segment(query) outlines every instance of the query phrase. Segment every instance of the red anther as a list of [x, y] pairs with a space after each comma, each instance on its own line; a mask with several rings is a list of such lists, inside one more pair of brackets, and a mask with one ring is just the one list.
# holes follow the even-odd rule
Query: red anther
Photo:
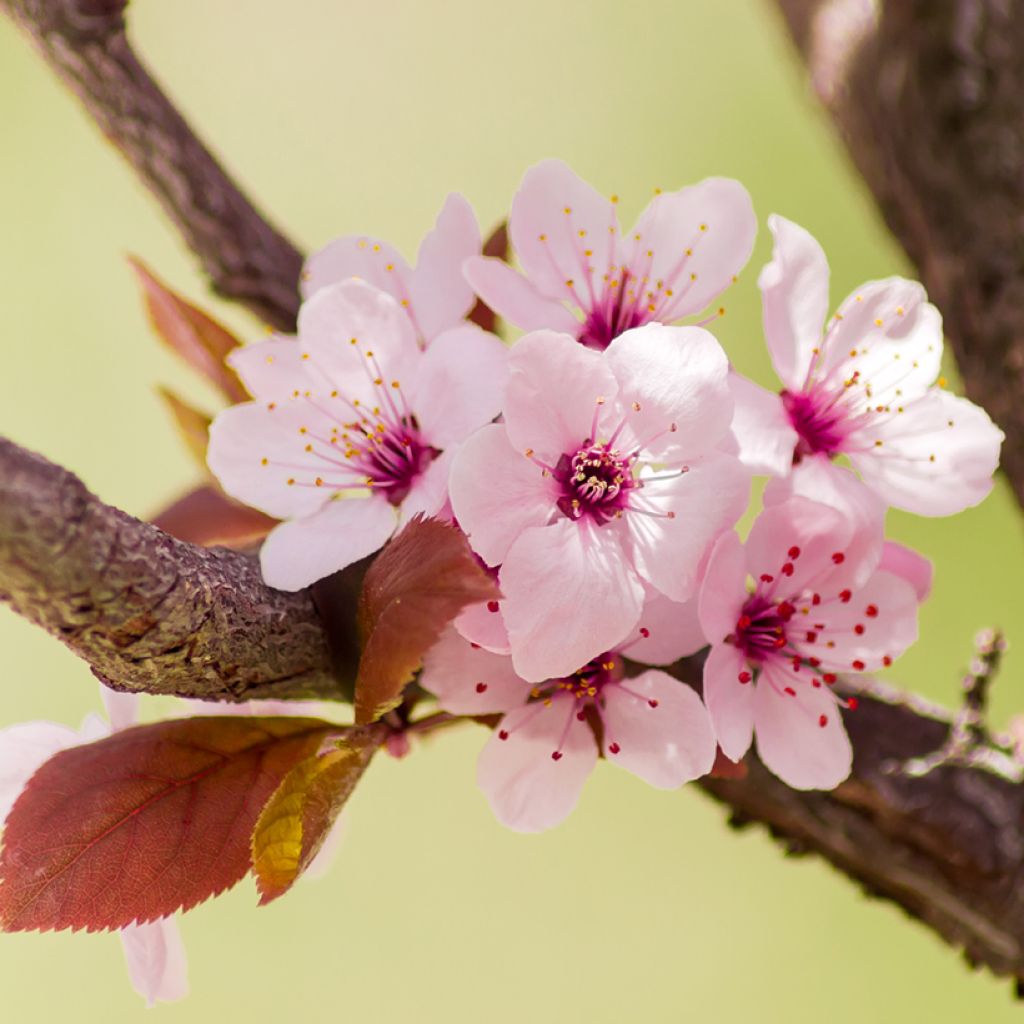
[[562, 759], [563, 755], [561, 751], [554, 750], [551, 755], [552, 760], [556, 761], [556, 762]]
[[491, 600], [487, 602], [487, 610], [491, 613], [497, 613], [499, 610], [499, 602], [495, 600]]
[[792, 560], [798, 559], [801, 553], [801, 549], [797, 546], [791, 546], [788, 552], [788, 557]]
[[844, 603], [847, 603], [852, 599], [852, 593], [850, 589], [845, 589], [839, 593], [840, 600]]
[[833, 685], [837, 680], [836, 674], [832, 673], [823, 673], [822, 677], [825, 683], [829, 685]]
[[659, 701], [656, 699], [648, 699], [648, 703], [651, 708], [657, 708], [659, 705]]
[[786, 640], [785, 636], [780, 635], [775, 638], [773, 642], [775, 649], [781, 649], [786, 646]]
[[750, 682], [752, 678], [752, 674], [748, 671], [743, 670], [738, 675], [738, 681], [742, 684], [746, 684]]
[[824, 714], [820, 714], [818, 722], [819, 726], [823, 728], [827, 726], [828, 722], [828, 717]]
[[585, 711], [581, 711], [577, 712], [576, 717], [578, 721], [585, 721], [586, 717]]
[[807, 631], [806, 636], [806, 642], [812, 644], [816, 642], [818, 634], [816, 631]]
[[621, 748], [619, 744], [615, 742], [613, 742], [609, 745], [608, 749], [611, 754], [617, 754], [620, 752]]
[[863, 671], [865, 668], [865, 663], [858, 659], [852, 662], [852, 666], [855, 670], [859, 671]]
[[500, 740], [504, 741], [508, 739], [509, 733], [505, 730], [500, 730], [498, 735]]
[[741, 630], [747, 629], [751, 624], [751, 620], [749, 616], [745, 615], [741, 615], [741, 616], [737, 622], [737, 628]]
[[646, 639], [650, 637], [650, 631], [645, 627], [641, 627], [639, 631], [641, 636]]
[[889, 655], [885, 655], [882, 660], [885, 667], [889, 667], [892, 663], [892, 659]]
[[847, 706], [848, 710], [855, 710], [859, 707], [859, 702], [857, 698], [852, 696], [847, 699]]
[[868, 617], [877, 617], [879, 613], [879, 610], [876, 605], [872, 604], [867, 606], [865, 613]]
[[816, 678], [812, 678], [812, 686], [816, 688], [820, 688], [822, 684], [820, 680]]
[[796, 696], [796, 692], [794, 688], [787, 686], [783, 691], [788, 695], [794, 697]]
[[765, 573], [760, 575], [760, 580], [768, 585], [774, 581], [774, 577], [770, 574]]
[[777, 613], [784, 621], [788, 621], [792, 618], [796, 611], [796, 609], [792, 604], [787, 601], [781, 601], [777, 607]]
[[845, 554], [841, 552], [835, 552], [832, 556], [832, 561], [837, 565], [842, 564], [845, 560]]
[[480, 645], [479, 644], [474, 642], [470, 642], [470, 644], [471, 648], [476, 649], [480, 649]]
[[483, 693], [488, 689], [488, 684], [482, 682], [478, 682], [475, 687], [476, 693]]
[[812, 605], [816, 606], [821, 603], [821, 599], [820, 594], [814, 593], [812, 596]]
[[791, 660], [791, 663], [795, 672], [799, 672], [802, 665], [801, 659], [799, 655], [794, 655]]
[[863, 635], [865, 631], [865, 626], [860, 623], [854, 625], [854, 630], [855, 634], [859, 635]]
[[794, 571], [794, 567], [792, 562], [787, 562], [782, 565], [781, 571], [783, 575], [789, 577], [793, 575]]
[[811, 666], [816, 668], [821, 665], [821, 660], [816, 657], [811, 657], [807, 660]]

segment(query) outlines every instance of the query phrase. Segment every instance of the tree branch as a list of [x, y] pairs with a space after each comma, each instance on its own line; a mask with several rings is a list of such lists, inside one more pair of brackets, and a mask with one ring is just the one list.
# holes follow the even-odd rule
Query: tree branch
[[833, 117], [852, 158], [873, 193], [890, 229], [906, 250], [941, 313], [969, 397], [986, 408], [1007, 434], [1001, 465], [1024, 505], [1024, 236], [1020, 217], [1024, 204], [1024, 7], [1001, 0], [905, 0], [881, 4], [877, 19], [869, 0], [777, 0], [817, 93]]
[[105, 134], [158, 199], [200, 261], [218, 295], [240, 302], [278, 329], [293, 330], [299, 305], [298, 283], [303, 259], [299, 251], [260, 215], [186, 123], [135, 56], [125, 34], [124, 10], [128, 0], [0, 0], [0, 10], [4, 10], [31, 36], [47, 62], [80, 99]]

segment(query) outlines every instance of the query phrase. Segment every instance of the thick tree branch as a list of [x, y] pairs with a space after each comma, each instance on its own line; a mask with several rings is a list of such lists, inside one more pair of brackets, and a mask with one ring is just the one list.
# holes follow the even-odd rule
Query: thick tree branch
[[880, 4], [877, 18], [870, 0], [777, 0], [818, 93], [833, 117], [855, 163], [871, 189], [891, 230], [906, 250], [943, 318], [969, 397], [985, 407], [1007, 433], [1002, 466], [1024, 504], [1024, 73], [1024, 6], [997, 0], [902, 0]]
[[185, 122], [135, 56], [125, 34], [124, 9], [128, 0], [0, 0], [0, 5], [32, 38], [49, 64], [81, 100], [113, 145], [122, 153], [176, 224], [189, 248], [199, 257], [216, 293], [243, 304], [272, 325], [283, 330], [293, 330], [299, 304], [298, 286], [303, 256], [259, 214]]
[[340, 697], [322, 622], [308, 593], [288, 594], [265, 587], [253, 557], [222, 549], [208, 550], [178, 541], [156, 529], [100, 502], [73, 475], [0, 437], [0, 600], [62, 641], [87, 662], [104, 682], [116, 689], [211, 699], [241, 700], [262, 697]]

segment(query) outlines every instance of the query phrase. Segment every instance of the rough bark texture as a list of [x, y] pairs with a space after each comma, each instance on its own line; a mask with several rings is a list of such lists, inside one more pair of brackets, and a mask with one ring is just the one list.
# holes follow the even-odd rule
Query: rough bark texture
[[80, 99], [106, 135], [157, 198], [200, 260], [216, 293], [239, 302], [280, 330], [293, 330], [299, 304], [298, 283], [302, 261], [301, 253], [259, 214], [185, 122], [135, 56], [126, 38], [123, 12], [128, 0], [0, 0], [0, 10], [6, 10], [30, 35], [49, 64]]
[[815, 90], [830, 111], [851, 156], [874, 195], [890, 229], [905, 248], [931, 298], [941, 310], [968, 396], [985, 407], [1007, 434], [1002, 467], [1024, 505], [1024, 259], [1024, 6], [1005, 0], [892, 0], [882, 4], [876, 21], [866, 0], [777, 0], [798, 48], [806, 61]]
[[272, 697], [340, 696], [322, 621], [308, 593], [288, 594], [265, 587], [254, 558], [224, 549], [209, 550], [179, 541], [97, 500], [74, 475], [0, 437], [0, 600], [61, 640], [92, 667], [97, 676], [115, 689], [224, 700]]

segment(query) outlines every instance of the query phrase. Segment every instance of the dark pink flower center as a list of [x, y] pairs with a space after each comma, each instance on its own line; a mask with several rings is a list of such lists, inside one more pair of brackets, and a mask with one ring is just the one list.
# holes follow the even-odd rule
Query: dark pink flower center
[[846, 434], [845, 423], [847, 411], [842, 403], [837, 402], [834, 395], [824, 389], [813, 389], [805, 392], [791, 392], [784, 389], [781, 393], [782, 401], [791, 424], [798, 434], [800, 439], [794, 454], [794, 462], [799, 462], [802, 457], [815, 454], [824, 454], [831, 458], [840, 452]]
[[406, 498], [415, 482], [440, 452], [423, 442], [414, 417], [405, 417], [389, 422], [380, 419], [375, 429], [361, 423], [353, 424], [349, 427], [363, 436], [349, 439], [351, 447], [347, 454], [351, 465], [365, 475], [367, 485], [374, 489], [380, 489], [390, 503], [397, 506]]
[[557, 508], [570, 519], [578, 520], [586, 517], [601, 526], [619, 515], [629, 506], [629, 494], [637, 485], [631, 468], [636, 456], [622, 453], [606, 444], [587, 444], [572, 455], [564, 454], [559, 458], [552, 475], [561, 487], [561, 494], [557, 500]]
[[737, 621], [734, 636], [735, 644], [749, 662], [761, 662], [769, 655], [783, 650], [788, 644], [786, 627], [794, 611], [793, 605], [785, 601], [775, 603], [760, 593], [755, 593], [748, 598]]
[[649, 322], [654, 316], [643, 302], [643, 284], [637, 281], [630, 271], [623, 268], [620, 278], [608, 282], [600, 299], [586, 314], [583, 329], [579, 337], [580, 342], [588, 347], [603, 351], [621, 333]]

